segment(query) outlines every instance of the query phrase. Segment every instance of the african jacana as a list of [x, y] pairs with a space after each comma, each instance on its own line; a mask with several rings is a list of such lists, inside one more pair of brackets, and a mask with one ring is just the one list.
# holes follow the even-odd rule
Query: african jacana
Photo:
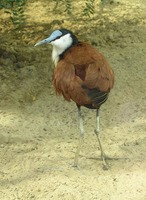
[[42, 44], [49, 43], [53, 45], [52, 57], [55, 67], [53, 78], [53, 83], [57, 94], [62, 95], [68, 101], [72, 100], [76, 103], [78, 110], [80, 134], [78, 147], [75, 156], [74, 162], [74, 166], [78, 166], [78, 159], [82, 142], [83, 142], [84, 130], [83, 125], [83, 121], [81, 113], [81, 106], [84, 106], [90, 109], [96, 109], [96, 124], [95, 133], [97, 136], [98, 141], [101, 152], [101, 157], [103, 161], [104, 169], [108, 169], [108, 165], [106, 161], [106, 157], [102, 147], [99, 135], [99, 109], [102, 104], [107, 100], [110, 90], [113, 86], [114, 82], [114, 75], [113, 71], [110, 67], [103, 55], [100, 53], [93, 47], [89, 44], [79, 41], [75, 35], [69, 30], [65, 29], [60, 29], [54, 31], [49, 37], [35, 44], [37, 46]]

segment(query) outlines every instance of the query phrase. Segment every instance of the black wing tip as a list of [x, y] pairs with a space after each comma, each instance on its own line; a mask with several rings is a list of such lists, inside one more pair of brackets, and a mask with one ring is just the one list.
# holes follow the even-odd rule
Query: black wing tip
[[[91, 89], [84, 85], [82, 85], [82, 88], [86, 91], [88, 96], [91, 100], [93, 104], [94, 105], [90, 107], [93, 107], [98, 108], [108, 99], [109, 91], [108, 92], [104, 92], [100, 90], [97, 88], [93, 88]], [[86, 105], [85, 107], [87, 107]]]

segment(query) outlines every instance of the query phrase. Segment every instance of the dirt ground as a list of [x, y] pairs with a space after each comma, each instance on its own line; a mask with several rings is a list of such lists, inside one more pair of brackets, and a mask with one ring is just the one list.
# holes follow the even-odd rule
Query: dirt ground
[[[56, 11], [52, 11], [54, 6], [54, 2], [45, 0], [39, 1], [30, 0], [27, 6], [27, 22], [25, 27], [20, 31], [14, 31], [10, 19], [10, 14], [0, 9], [1, 20], [0, 27], [1, 32], [0, 37], [0, 115], [0, 200], [28, 200], [32, 199], [39, 200], [124, 200], [146, 200], [146, 0], [126, 0], [112, 1], [106, 4], [101, 16], [97, 0], [97, 10], [95, 14], [91, 19], [81, 16], [79, 7], [82, 6], [83, 1], [74, 2], [74, 18], [68, 16], [60, 10], [61, 5], [58, 6]], [[51, 46], [46, 46], [34, 47], [34, 44], [40, 40], [46, 38], [55, 28], [65, 27], [74, 31], [79, 38], [92, 44], [104, 54], [114, 70], [115, 74], [115, 85], [111, 93], [108, 101], [101, 107], [100, 116], [101, 122], [100, 126], [101, 132], [101, 138], [106, 154], [114, 159], [108, 161], [110, 169], [106, 171], [103, 170], [100, 158], [100, 152], [94, 131], [95, 123], [95, 111], [83, 108], [84, 122], [86, 132], [84, 142], [79, 160], [79, 169], [72, 167], [75, 153], [78, 142], [79, 131], [77, 121], [77, 109], [73, 102], [69, 103], [64, 101], [62, 97], [56, 97], [51, 82], [53, 67], [51, 59]]]

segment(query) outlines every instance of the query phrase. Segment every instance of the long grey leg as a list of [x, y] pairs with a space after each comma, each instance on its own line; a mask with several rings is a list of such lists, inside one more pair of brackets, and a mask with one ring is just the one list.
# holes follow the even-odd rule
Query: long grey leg
[[75, 152], [74, 166], [77, 167], [78, 165], [78, 159], [81, 147], [83, 142], [84, 134], [83, 121], [81, 113], [81, 109], [80, 106], [77, 105], [78, 111], [78, 116], [79, 124], [80, 132], [79, 141], [76, 153]]
[[109, 167], [107, 162], [106, 161], [106, 157], [104, 152], [102, 146], [100, 138], [99, 129], [99, 109], [97, 109], [96, 112], [96, 126], [95, 133], [97, 137], [100, 149], [101, 153], [101, 157], [103, 162], [103, 168], [104, 170], [108, 170]]

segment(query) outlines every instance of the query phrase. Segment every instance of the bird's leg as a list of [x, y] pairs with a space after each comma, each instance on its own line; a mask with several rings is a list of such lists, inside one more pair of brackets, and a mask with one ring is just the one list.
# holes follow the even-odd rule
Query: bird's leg
[[96, 126], [95, 133], [97, 137], [98, 140], [101, 153], [101, 157], [103, 162], [103, 168], [104, 170], [108, 170], [109, 167], [107, 162], [106, 161], [106, 156], [103, 150], [100, 138], [99, 131], [99, 109], [97, 109], [96, 112]]
[[77, 167], [78, 165], [78, 159], [81, 147], [83, 142], [84, 134], [83, 121], [81, 113], [81, 109], [80, 106], [77, 105], [78, 111], [78, 116], [79, 124], [80, 132], [79, 141], [76, 153], [75, 152], [74, 166]]

